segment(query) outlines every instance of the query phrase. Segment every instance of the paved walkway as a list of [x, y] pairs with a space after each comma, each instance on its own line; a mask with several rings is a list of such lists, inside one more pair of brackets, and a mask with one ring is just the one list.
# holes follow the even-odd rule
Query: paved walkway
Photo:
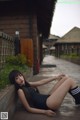
[[[70, 76], [76, 80], [79, 86], [80, 84], [80, 66], [70, 62], [68, 62], [64, 60], [58, 59], [52, 56], [45, 56], [45, 58], [43, 60], [42, 66], [40, 70], [40, 73], [39, 74], [29, 78], [31, 79], [29, 80], [34, 81], [39, 80], [45, 78], [53, 76], [57, 74], [64, 73]], [[52, 117], [47, 117], [49, 116], [39, 114], [35, 114], [29, 113], [22, 109], [18, 109], [15, 114], [13, 120], [43, 120], [41, 119], [46, 120], [72, 120], [70, 119], [75, 120], [80, 120], [80, 105], [78, 108], [74, 103], [73, 99], [68, 93], [63, 102], [63, 103], [60, 108], [57, 112], [56, 116]], [[55, 81], [52, 82], [48, 84], [43, 86], [44, 87], [39, 87], [40, 92], [44, 93], [48, 93], [53, 85], [54, 83], [55, 85]], [[56, 68], [55, 66], [56, 64]]]

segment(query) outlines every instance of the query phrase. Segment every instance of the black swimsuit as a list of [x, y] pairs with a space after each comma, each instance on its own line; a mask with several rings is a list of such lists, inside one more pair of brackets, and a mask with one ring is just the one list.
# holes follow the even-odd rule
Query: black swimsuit
[[49, 109], [46, 104], [46, 101], [49, 96], [50, 95], [47, 95], [41, 94], [34, 89], [35, 88], [24, 86], [22, 86], [21, 89], [23, 90], [27, 100], [28, 100], [29, 105], [32, 107], [33, 107], [41, 109]]
[[47, 104], [46, 106], [46, 101], [49, 96], [50, 95], [39, 94], [41, 93], [36, 92], [34, 88], [29, 87], [27, 88], [31, 97], [32, 102], [35, 108], [44, 109], [48, 109]]

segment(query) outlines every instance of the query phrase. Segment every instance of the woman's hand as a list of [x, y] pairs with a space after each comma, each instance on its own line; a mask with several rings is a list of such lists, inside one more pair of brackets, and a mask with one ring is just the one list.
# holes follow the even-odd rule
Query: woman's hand
[[57, 114], [53, 111], [51, 110], [45, 110], [45, 114], [48, 116], [53, 116]]
[[65, 74], [61, 74], [57, 76], [56, 79], [59, 80], [61, 80], [64, 76], [65, 78]]

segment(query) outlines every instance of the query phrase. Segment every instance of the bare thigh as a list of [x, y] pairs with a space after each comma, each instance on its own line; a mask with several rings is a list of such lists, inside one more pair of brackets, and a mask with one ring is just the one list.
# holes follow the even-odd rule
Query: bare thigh
[[49, 93], [51, 95], [54, 91], [55, 93], [55, 90], [66, 80], [70, 78], [66, 76], [64, 77], [57, 82], [53, 87]]
[[67, 80], [60, 85], [55, 91], [55, 92], [52, 93], [47, 99], [46, 103], [48, 107], [55, 110], [58, 109], [63, 101], [63, 100], [67, 93], [71, 88], [71, 87], [75, 87], [76, 85], [77, 84], [70, 79], [69, 79]]

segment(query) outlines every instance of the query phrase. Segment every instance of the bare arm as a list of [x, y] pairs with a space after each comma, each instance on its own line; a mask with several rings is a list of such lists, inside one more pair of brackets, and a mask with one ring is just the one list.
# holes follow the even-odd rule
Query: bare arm
[[61, 76], [65, 76], [62, 74], [60, 75], [59, 75], [49, 78], [37, 81], [33, 82], [29, 82], [30, 85], [34, 87], [40, 86], [48, 83], [54, 80], [58, 80]]
[[18, 91], [18, 95], [22, 103], [28, 112], [41, 114], [45, 114], [49, 116], [52, 116], [56, 113], [51, 110], [47, 110], [34, 108], [30, 107], [31, 106], [27, 103], [29, 102], [27, 101], [25, 96], [23, 90], [19, 89]]
[[43, 79], [38, 81], [33, 82], [29, 82], [30, 85], [34, 87], [40, 86], [48, 83], [56, 79], [56, 77], [52, 77], [52, 78]]

